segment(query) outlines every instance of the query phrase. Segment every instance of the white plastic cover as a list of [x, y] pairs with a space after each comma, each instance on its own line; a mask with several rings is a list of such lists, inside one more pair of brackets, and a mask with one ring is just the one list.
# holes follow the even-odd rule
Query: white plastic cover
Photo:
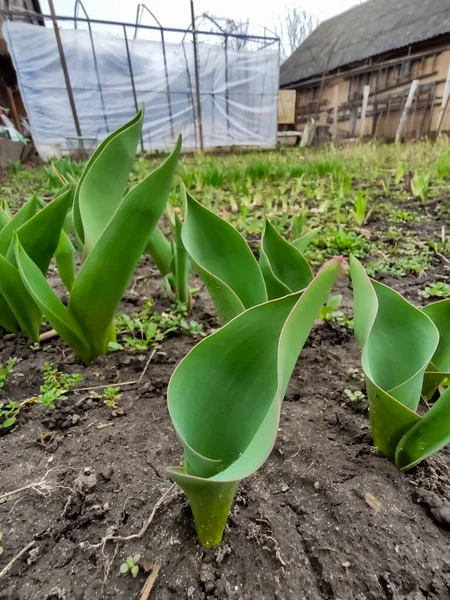
[[[202, 44], [198, 44], [203, 135], [205, 147], [241, 145], [273, 146], [276, 142], [279, 61], [277, 45], [260, 50], [228, 49], [226, 55], [224, 46]], [[156, 41], [128, 39], [129, 48], [138, 104], [144, 103], [146, 108], [143, 139], [145, 149], [171, 149], [177, 135], [182, 132], [184, 148], [198, 148], [200, 144], [196, 102], [193, 46], [191, 42], [165, 44], [172, 118], [170, 114], [162, 44]], [[91, 138], [100, 141], [136, 114], [126, 47], [124, 38], [92, 31], [98, 67], [99, 87], [88, 30], [62, 28], [60, 31], [83, 139]], [[54, 154], [55, 146], [65, 152], [76, 134], [53, 28], [5, 20], [3, 31], [17, 74], [22, 97], [29, 117], [34, 142], [43, 155]]]

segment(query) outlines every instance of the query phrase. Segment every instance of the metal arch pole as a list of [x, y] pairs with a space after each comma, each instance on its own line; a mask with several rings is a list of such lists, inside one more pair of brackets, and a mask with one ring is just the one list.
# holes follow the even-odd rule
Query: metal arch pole
[[[126, 26], [132, 28], [136, 28], [136, 23], [132, 23], [121, 21], [115, 21], [100, 19], [94, 19], [90, 18], [89, 21], [94, 24], [117, 26]], [[36, 13], [28, 11], [22, 11], [6, 10], [0, 9], [0, 15], [15, 17], [32, 17], [36, 19]], [[268, 38], [261, 36], [228, 33], [229, 37], [238, 39], [247, 40], [260, 41], [265, 39], [267, 40], [278, 41], [278, 37]], [[190, 30], [170, 27], [164, 27], [165, 31], [176, 33], [185, 34]], [[140, 24], [139, 28], [156, 31], [160, 30], [161, 26], [153, 26]], [[213, 36], [221, 35], [220, 33], [209, 31], [197, 30], [197, 34]], [[61, 15], [56, 18], [61, 21], [73, 21], [73, 17]], [[42, 14], [43, 15], [38, 15], [39, 19], [51, 19], [51, 16]], [[81, 18], [76, 19], [80, 22], [87, 22], [87, 18]]]
[[228, 37], [225, 33], [224, 52], [225, 50], [225, 83], [226, 87], [225, 92], [225, 100], [227, 120], [227, 140], [229, 143], [230, 133], [230, 126], [229, 103], [229, 76], [228, 53]]
[[[133, 95], [136, 113], [140, 110], [139, 109], [136, 92], [135, 85], [134, 76], [132, 66], [131, 58], [127, 34], [126, 27], [127, 26], [123, 25], [123, 30], [126, 48], [128, 64], [130, 75]], [[143, 141], [142, 134], [141, 132], [140, 141], [141, 151], [144, 152], [144, 146]]]
[[77, 9], [80, 5], [85, 15], [88, 20], [88, 27], [89, 33], [93, 56], [94, 64], [100, 97], [101, 105], [103, 113], [104, 122], [105, 122], [106, 133], [109, 134], [109, 127], [106, 112], [105, 102], [104, 99], [99, 72], [97, 59], [91, 25], [87, 12], [81, 0], [76, 0], [75, 4], [74, 13], [74, 21], [75, 29], [77, 29]]
[[186, 67], [186, 71], [188, 79], [189, 88], [188, 99], [190, 99], [190, 103], [192, 107], [192, 113], [194, 128], [194, 132], [195, 148], [197, 151], [197, 135], [196, 114], [194, 100], [194, 96], [192, 88], [192, 81], [190, 73], [189, 65], [185, 47], [183, 39], [182, 44], [183, 52], [185, 60]]
[[137, 8], [135, 32], [134, 39], [137, 38], [138, 27], [141, 27], [140, 20], [144, 12], [144, 10], [148, 12], [160, 28], [161, 41], [162, 45], [163, 59], [166, 83], [166, 92], [168, 105], [168, 109], [170, 121], [170, 128], [172, 140], [173, 142], [175, 138], [174, 135], [173, 118], [170, 87], [165, 43], [164, 32], [164, 28], [153, 12], [144, 4], [140, 3]]
[[53, 0], [48, 0], [54, 30], [61, 64], [63, 72], [70, 105], [75, 127], [77, 135], [80, 139], [82, 136], [80, 125], [77, 112], [70, 79], [61, 38], [57, 23], [53, 2]]
[[197, 38], [197, 34], [195, 26], [195, 17], [194, 4], [193, 0], [190, 0], [191, 14], [192, 26], [193, 40], [194, 60], [195, 72], [196, 88], [197, 104], [198, 124], [199, 128], [200, 148], [203, 153], [204, 150], [203, 129], [200, 90], [199, 70], [198, 57]]
[[168, 69], [166, 52], [165, 45], [164, 30], [161, 26], [161, 40], [162, 46], [164, 67], [165, 71], [166, 87], [166, 93], [167, 97], [168, 107], [170, 122], [170, 128], [172, 140], [173, 142], [175, 138], [174, 133], [173, 114], [172, 110], [171, 97], [169, 76]]

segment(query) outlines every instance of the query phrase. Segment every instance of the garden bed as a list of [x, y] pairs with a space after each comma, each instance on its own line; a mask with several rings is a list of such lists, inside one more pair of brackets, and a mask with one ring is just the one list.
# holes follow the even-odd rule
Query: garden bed
[[[83, 379], [52, 411], [36, 401], [25, 404], [13, 429], [0, 437], [0, 530], [3, 534], [0, 573], [13, 561], [6, 573], [0, 576], [0, 600], [97, 600], [104, 598], [138, 600], [148, 577], [156, 578], [149, 599], [314, 600], [318, 599], [361, 600], [441, 600], [450, 596], [450, 454], [446, 448], [405, 475], [373, 449], [359, 353], [351, 328], [334, 320], [316, 322], [291, 379], [282, 410], [280, 429], [274, 450], [262, 468], [240, 484], [221, 544], [210, 551], [200, 547], [185, 496], [169, 482], [164, 469], [181, 463], [182, 453], [168, 414], [166, 396], [168, 381], [176, 365], [201, 338], [191, 335], [167, 335], [158, 348], [139, 350], [127, 347], [96, 359], [90, 367], [84, 367], [62, 341], [53, 338], [34, 349], [24, 335], [0, 337], [0, 363], [16, 356], [17, 363], [3, 390], [4, 397], [17, 401], [37, 397], [42, 381], [42, 367], [46, 361], [63, 373], [79, 373]], [[170, 303], [161, 288], [161, 279], [148, 258], [144, 258], [119, 309], [128, 315], [142, 308], [145, 297], [152, 297], [156, 312], [169, 311]], [[390, 271], [375, 276], [420, 305], [423, 286], [449, 276], [448, 259], [433, 255], [424, 271], [394, 279]], [[402, 238], [426, 240], [438, 236], [449, 214], [437, 209], [449, 204], [446, 196], [428, 207], [418, 201], [411, 209], [417, 218], [397, 224]], [[205, 334], [218, 327], [213, 307], [205, 289], [197, 293], [190, 317], [200, 323]], [[385, 212], [374, 210], [360, 236], [375, 246], [391, 224]], [[123, 384], [117, 410], [106, 406], [102, 394], [105, 387]], [[138, 576], [120, 574], [120, 565], [136, 552], [140, 554]], [[344, 277], [335, 288], [343, 296], [343, 311], [351, 304], [351, 287]], [[125, 537], [137, 534], [148, 520], [152, 520], [142, 538], [101, 542], [106, 535]]]

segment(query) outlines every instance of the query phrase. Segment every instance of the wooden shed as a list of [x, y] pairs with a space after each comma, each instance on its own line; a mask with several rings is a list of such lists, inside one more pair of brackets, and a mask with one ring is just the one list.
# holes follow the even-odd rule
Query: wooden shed
[[[26, 116], [26, 113], [18, 86], [17, 77], [5, 40], [3, 36], [2, 28], [4, 17], [2, 13], [0, 12], [0, 106], [9, 109], [11, 118], [19, 131], [22, 130], [20, 118]], [[23, 18], [24, 21], [44, 26], [44, 22], [41, 17], [42, 13], [39, 0], [0, 0], [0, 11], [25, 11], [30, 15]]]
[[378, 136], [389, 139], [417, 138], [426, 135], [433, 136], [440, 132], [450, 133], [450, 109], [446, 111], [450, 95], [450, 0], [370, 0], [322, 23], [281, 66], [280, 83], [281, 90], [295, 90], [295, 109], [292, 114], [290, 125], [300, 132], [313, 117], [326, 137]]

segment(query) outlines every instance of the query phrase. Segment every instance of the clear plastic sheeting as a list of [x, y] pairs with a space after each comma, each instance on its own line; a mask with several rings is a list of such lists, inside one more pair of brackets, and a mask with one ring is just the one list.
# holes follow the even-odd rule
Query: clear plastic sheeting
[[[255, 145], [265, 147], [276, 144], [279, 63], [277, 45], [259, 50], [231, 49], [224, 46], [199, 43], [198, 47], [200, 91], [204, 147]], [[165, 43], [166, 66], [161, 42], [128, 39], [131, 67], [138, 104], [144, 103], [146, 110], [142, 138], [145, 150], [164, 150], [172, 148], [178, 134], [182, 134], [184, 148], [200, 148], [193, 45], [188, 34], [186, 43]], [[60, 32], [83, 139], [100, 141], [135, 114], [135, 101], [125, 38], [92, 31], [96, 57], [95, 62], [88, 30], [62, 28]], [[17, 73], [22, 97], [29, 117], [34, 143], [44, 159], [56, 153], [65, 153], [77, 137], [53, 28], [6, 20], [2, 29]]]

